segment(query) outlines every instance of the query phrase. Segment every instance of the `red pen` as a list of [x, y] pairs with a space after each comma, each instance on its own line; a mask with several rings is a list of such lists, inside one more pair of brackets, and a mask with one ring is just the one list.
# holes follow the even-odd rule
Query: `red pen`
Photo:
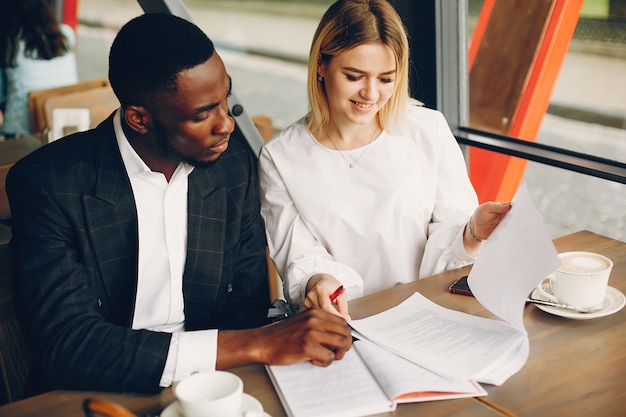
[[345, 291], [343, 286], [339, 286], [329, 297], [330, 297], [330, 301], [333, 302], [341, 295], [345, 292], [343, 291]]

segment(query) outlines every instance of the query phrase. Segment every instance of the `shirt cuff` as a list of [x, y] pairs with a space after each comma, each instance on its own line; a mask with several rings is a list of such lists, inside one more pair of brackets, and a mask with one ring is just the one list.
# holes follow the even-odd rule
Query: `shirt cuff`
[[453, 241], [452, 247], [452, 251], [456, 258], [462, 261], [470, 262], [475, 261], [478, 257], [471, 257], [467, 252], [465, 248], [464, 241], [464, 237], [466, 224], [464, 223], [457, 232], [457, 233]]
[[216, 367], [217, 345], [217, 340], [218, 330], [212, 329], [210, 330], [203, 330], [177, 333], [173, 333], [171, 338], [170, 345], [166, 362], [160, 383], [160, 387], [167, 387], [171, 386], [173, 382], [179, 381], [195, 372], [214, 371]]

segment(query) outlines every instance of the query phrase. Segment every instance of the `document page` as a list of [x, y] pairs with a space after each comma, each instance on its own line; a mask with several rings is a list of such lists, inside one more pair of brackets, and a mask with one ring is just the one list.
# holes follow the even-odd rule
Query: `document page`
[[334, 361], [329, 367], [317, 367], [308, 362], [285, 366], [265, 366], [285, 409], [290, 417], [335, 417], [362, 416], [386, 412], [395, 409], [397, 403], [418, 402], [481, 396], [487, 395], [486, 391], [477, 383], [469, 380], [459, 381], [452, 381], [442, 377], [367, 340], [359, 340], [354, 342], [352, 350], [348, 351], [342, 360]]
[[470, 380], [452, 381], [395, 354], [367, 340], [359, 340], [354, 342], [353, 347], [357, 351], [389, 398], [393, 399], [396, 403], [427, 401], [457, 398], [481, 396], [487, 395], [486, 391], [478, 384]]
[[292, 365], [284, 366], [265, 366], [285, 409], [290, 417], [339, 417], [362, 416], [386, 412], [394, 410], [395, 406], [378, 384], [369, 370], [355, 350], [351, 349], [346, 354], [342, 360], [334, 361], [327, 367], [316, 366], [307, 361]]
[[560, 265], [558, 254], [549, 236], [542, 219], [531, 199], [525, 184], [521, 184], [513, 200], [511, 209], [484, 244], [476, 261], [468, 277], [468, 283], [476, 299], [488, 310], [520, 330], [524, 330], [523, 315], [525, 301], [534, 288]]
[[[485, 382], [498, 385], [521, 368], [527, 359], [528, 349], [528, 339], [526, 333], [515, 328], [503, 321], [483, 318], [444, 308], [432, 302], [420, 294], [416, 293], [397, 306], [378, 314], [360, 320], [352, 320], [350, 324], [360, 337], [366, 338], [419, 365], [452, 380], [460, 380], [475, 379], [479, 382]], [[476, 379], [475, 376], [481, 375], [497, 361], [501, 368], [500, 379]], [[519, 354], [513, 355], [516, 350]]]

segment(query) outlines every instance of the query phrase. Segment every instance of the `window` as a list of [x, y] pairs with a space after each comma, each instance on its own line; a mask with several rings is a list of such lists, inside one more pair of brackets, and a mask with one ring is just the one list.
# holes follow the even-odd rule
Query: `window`
[[[515, 70], [530, 63], [519, 59], [523, 53], [530, 60], [537, 59], [536, 54], [518, 50], [518, 55], [511, 57], [496, 48], [489, 51], [492, 55], [482, 56], [483, 85], [471, 85], [477, 78], [470, 71], [473, 57], [471, 45], [484, 5], [493, 6], [495, 2], [488, 0], [449, 1], [434, 0], [420, 2], [392, 1], [405, 20], [412, 42], [413, 59], [417, 64], [417, 76], [413, 86], [418, 98], [443, 111], [461, 143], [468, 144], [468, 155], [472, 180], [481, 196], [480, 183], [488, 188], [483, 194], [501, 196], [507, 192], [497, 188], [498, 182], [517, 169], [521, 174], [520, 182], [525, 181], [550, 230], [553, 237], [583, 229], [594, 231], [622, 240], [626, 239], [626, 200], [621, 196], [626, 195], [626, 107], [622, 98], [626, 95], [625, 19], [609, 16], [609, 0], [584, 0], [580, 17], [576, 16], [574, 38], [564, 52], [563, 64], [545, 99], [547, 114], [541, 113], [535, 138], [531, 142], [509, 139], [510, 135], [496, 124], [496, 129], [473, 116], [482, 110], [476, 96], [490, 91], [493, 101], [500, 100], [499, 112], [507, 104], [498, 93], [505, 94], [506, 83], [493, 87], [503, 80], [502, 72], [511, 67]], [[486, 159], [507, 157], [507, 153], [518, 156], [507, 169], [499, 171], [479, 170], [472, 172], [476, 162], [475, 153], [477, 147], [496, 150]], [[529, 1], [522, 2], [496, 2], [501, 6], [565, 7], [566, 2], [570, 8], [575, 1]], [[491, 22], [500, 33], [513, 32], [521, 18], [518, 12], [511, 22]], [[589, 19], [593, 19], [595, 39], [589, 40], [583, 38]], [[491, 118], [503, 124], [512, 122], [504, 112]], [[500, 38], [490, 38], [492, 44], [507, 47]], [[546, 34], [547, 28], [542, 26], [536, 29], [539, 37]], [[521, 37], [528, 28], [526, 23], [517, 35]], [[605, 3], [604, 12], [595, 7], [599, 3]], [[495, 13], [496, 17], [506, 20], [508, 15]], [[508, 190], [510, 199], [517, 185], [515, 181], [515, 187]], [[546, 59], [554, 57], [551, 49]], [[545, 84], [539, 93], [546, 94]], [[482, 117], [489, 120], [491, 113]]]
[[[470, 46], [484, 5], [492, 0], [390, 0], [404, 19], [411, 40], [413, 67], [412, 89], [418, 99], [443, 112], [466, 150], [470, 165], [474, 148], [483, 147], [521, 157], [523, 167], [521, 181], [525, 181], [554, 238], [583, 228], [626, 241], [626, 114], [626, 18], [611, 15], [611, 4], [623, 4], [625, 0], [584, 0], [581, 13], [548, 98], [547, 113], [541, 116], [535, 140], [530, 142], [511, 139], [500, 131], [471, 125]], [[185, 5], [192, 18], [214, 41], [234, 81], [234, 91], [249, 115], [265, 114], [271, 117], [275, 131], [281, 129], [306, 114], [306, 65], [311, 38], [319, 19], [332, 0], [269, 0], [264, 2], [227, 0], [185, 0]], [[118, 27], [130, 18], [143, 12], [138, 3], [118, 0], [91, 0], [79, 4], [79, 72], [82, 78], [106, 76], [108, 48]], [[529, 0], [522, 2], [497, 2], [502, 3], [542, 4], [550, 1]], [[504, 173], [485, 180], [499, 182]]]
[[[622, 166], [622, 182], [605, 180], [537, 163], [528, 163], [520, 180], [527, 183], [535, 201], [543, 215], [547, 226], [553, 237], [582, 229], [588, 229], [621, 240], [626, 240], [626, 186], [623, 182], [626, 164], [626, 109], [623, 98], [626, 94], [626, 18], [610, 14], [609, 4], [621, 1], [601, 0], [547, 2], [531, 1], [522, 3], [535, 9], [529, 15], [536, 20], [543, 2], [552, 7], [551, 14], [559, 14], [562, 27], [555, 29], [550, 21], [539, 29], [545, 39], [551, 29], [555, 32], [563, 31], [561, 42], [568, 43], [563, 49], [564, 58], [558, 58], [551, 64], [558, 67], [550, 69], [548, 64], [544, 70], [556, 71], [555, 79], [540, 86], [549, 94], [546, 112], [537, 128], [534, 143], [556, 147], [589, 155], [614, 161]], [[489, 1], [469, 0], [467, 27], [468, 39], [471, 39]], [[512, 21], [504, 25], [515, 35], [519, 36], [513, 28], [519, 24]], [[559, 55], [558, 45], [552, 44], [552, 55]], [[568, 18], [573, 20], [571, 29], [566, 27]], [[518, 30], [528, 33], [528, 25]], [[470, 92], [474, 91], [470, 74]], [[610, 171], [618, 166], [614, 165], [606, 168]], [[559, 33], [552, 33], [553, 38], [558, 38]]]

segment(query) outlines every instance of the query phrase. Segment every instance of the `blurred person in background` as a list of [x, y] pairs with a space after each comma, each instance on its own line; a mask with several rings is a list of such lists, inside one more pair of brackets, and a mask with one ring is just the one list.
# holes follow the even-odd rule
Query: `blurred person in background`
[[30, 119], [28, 100], [29, 92], [39, 90], [78, 83], [77, 60], [73, 49], [76, 42], [76, 37], [72, 27], [59, 23], [48, 0], [0, 0], [0, 135], [10, 138], [32, 134]]

